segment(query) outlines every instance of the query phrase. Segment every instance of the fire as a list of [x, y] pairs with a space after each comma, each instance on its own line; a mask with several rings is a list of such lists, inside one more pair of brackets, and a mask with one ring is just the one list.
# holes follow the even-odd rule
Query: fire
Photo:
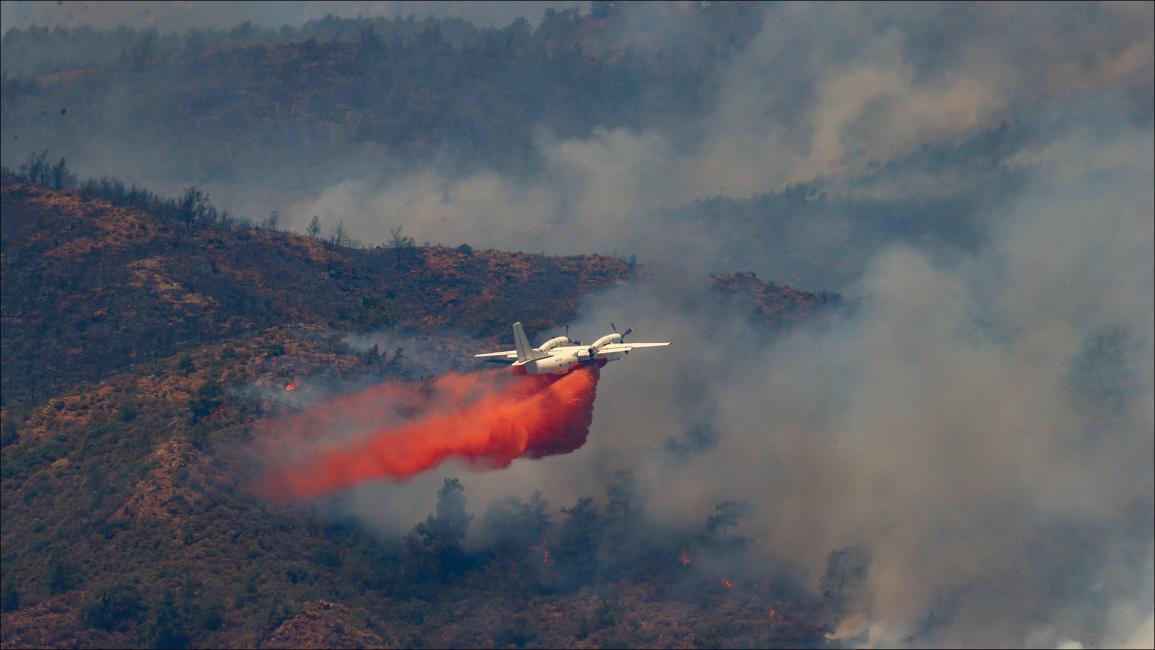
[[551, 565], [553, 562], [550, 550], [546, 547], [544, 539], [540, 545], [530, 547], [530, 549], [541, 553], [542, 557], [542, 561], [544, 565]]
[[[455, 456], [482, 470], [507, 467], [515, 458], [539, 458], [550, 455], [568, 453], [582, 446], [588, 435], [599, 372], [595, 365], [566, 374], [515, 377], [493, 373], [449, 374], [419, 386], [387, 382], [357, 394], [325, 403], [276, 423], [279, 441], [305, 441], [340, 428], [349, 429], [335, 448], [306, 450], [303, 458], [291, 460], [263, 480], [261, 491], [278, 498], [307, 499], [353, 486], [367, 480], [383, 478], [402, 482]], [[401, 414], [411, 419], [390, 426]]]
[[691, 559], [686, 551], [682, 551], [678, 559], [679, 563], [684, 566], [687, 566], [691, 564]]
[[551, 565], [553, 562], [549, 549], [547, 545], [547, 540], [543, 538], [539, 544], [530, 547], [530, 550], [541, 553], [543, 565]]
[[776, 618], [777, 613], [775, 609], [771, 607], [768, 614], [768, 618], [772, 621]]
[[728, 579], [722, 579], [721, 582], [723, 587], [727, 589], [735, 589], [736, 585], [735, 581]]
[[284, 387], [284, 391], [289, 392], [294, 390], [300, 386], [299, 382], [291, 382]]

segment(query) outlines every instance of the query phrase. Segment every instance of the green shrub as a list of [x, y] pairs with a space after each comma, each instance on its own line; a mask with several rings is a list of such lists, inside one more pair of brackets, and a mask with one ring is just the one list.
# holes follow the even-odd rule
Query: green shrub
[[18, 424], [12, 420], [5, 418], [0, 421], [0, 448], [7, 447], [18, 442], [20, 438]]
[[123, 404], [119, 410], [118, 416], [121, 421], [126, 423], [131, 422], [136, 419], [138, 412], [137, 406], [135, 402], [128, 402]]
[[147, 609], [144, 601], [136, 585], [117, 583], [102, 587], [88, 594], [82, 606], [82, 614], [84, 622], [91, 627], [107, 631], [117, 629], [123, 622], [139, 619]]
[[533, 641], [538, 636], [536, 632], [529, 627], [528, 619], [524, 616], [515, 616], [510, 620], [509, 624], [500, 629], [493, 637], [493, 643], [495, 647], [506, 647], [510, 645], [520, 648]]
[[80, 569], [75, 563], [63, 559], [59, 559], [52, 563], [49, 574], [49, 587], [53, 594], [66, 591], [79, 586], [82, 582]]
[[20, 595], [13, 580], [9, 579], [0, 590], [0, 610], [6, 612], [15, 611], [20, 608]]
[[191, 422], [195, 423], [206, 416], [223, 403], [223, 390], [219, 383], [211, 379], [204, 383], [188, 401], [189, 408], [192, 413]]

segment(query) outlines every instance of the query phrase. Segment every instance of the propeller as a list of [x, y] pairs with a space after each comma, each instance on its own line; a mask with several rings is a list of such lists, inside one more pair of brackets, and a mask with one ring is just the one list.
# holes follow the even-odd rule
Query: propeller
[[566, 339], [570, 341], [570, 344], [575, 345], [582, 345], [581, 341], [575, 340], [570, 338], [569, 335], [570, 324], [568, 322], [564, 324], [565, 326], [565, 334]]
[[[631, 333], [632, 333], [632, 327], [628, 327], [625, 331], [620, 333], [620, 339], [623, 343], [625, 341], [625, 337]], [[618, 333], [616, 326], [613, 322], [610, 322], [611, 328], [615, 333]]]

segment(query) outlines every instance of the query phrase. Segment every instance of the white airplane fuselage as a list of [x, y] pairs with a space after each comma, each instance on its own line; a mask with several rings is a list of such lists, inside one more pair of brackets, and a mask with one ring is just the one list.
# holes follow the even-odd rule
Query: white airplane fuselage
[[654, 343], [627, 343], [622, 340], [631, 330], [622, 333], [614, 332], [603, 336], [590, 345], [579, 344], [564, 336], [553, 338], [535, 348], [531, 347], [520, 323], [514, 323], [513, 328], [516, 350], [478, 354], [474, 357], [497, 362], [511, 362], [511, 370], [516, 374], [540, 375], [545, 374], [564, 374], [586, 365], [604, 366], [607, 362], [620, 360], [634, 349], [669, 346], [670, 342]]

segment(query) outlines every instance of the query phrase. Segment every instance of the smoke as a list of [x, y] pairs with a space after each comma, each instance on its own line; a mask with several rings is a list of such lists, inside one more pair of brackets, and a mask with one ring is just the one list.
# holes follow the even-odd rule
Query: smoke
[[[539, 128], [534, 155], [540, 162], [529, 175], [514, 175], [487, 168], [451, 171], [432, 166], [394, 176], [354, 177], [298, 199], [284, 209], [287, 222], [300, 229], [316, 214], [328, 222], [341, 218], [360, 241], [385, 242], [390, 228], [400, 225], [419, 241], [567, 254], [630, 251], [646, 263], [674, 263], [714, 273], [738, 265], [815, 289], [842, 289], [861, 274], [865, 259], [850, 272], [830, 273], [817, 264], [800, 272], [797, 260], [840, 258], [844, 249], [864, 246], [867, 259], [901, 238], [856, 230], [866, 195], [883, 228], [915, 230], [925, 221], [927, 202], [946, 196], [963, 227], [937, 233], [952, 248], [970, 245], [969, 232], [985, 228], [986, 205], [967, 204], [998, 191], [1015, 176], [1022, 142], [1046, 138], [1055, 128], [1055, 106], [1124, 105], [1115, 117], [1131, 124], [1149, 120], [1152, 68], [1149, 6], [1062, 7], [1052, 11], [1030, 6], [1008, 6], [993, 11], [937, 4], [893, 11], [885, 7], [838, 6], [832, 9], [789, 4], [756, 13], [762, 27], [743, 50], [716, 63], [705, 111], [672, 128], [663, 121], [648, 128], [603, 127], [579, 138], [558, 138]], [[737, 224], [709, 204], [693, 206], [677, 219], [670, 210], [712, 196], [746, 197], [781, 192], [798, 183], [815, 183], [828, 200], [765, 236], [731, 242]], [[1009, 122], [1022, 132], [1015, 143], [983, 142]], [[766, 249], [770, 237], [789, 238], [788, 255]], [[756, 216], [768, 222], [786, 218], [772, 209]], [[1028, 43], [1018, 36], [1023, 29], [1033, 34]], [[956, 28], [960, 24], [982, 26], [982, 30]]]
[[[827, 328], [803, 328], [764, 346], [736, 329], [736, 316], [724, 310], [669, 310], [662, 299], [626, 301], [679, 345], [680, 358], [631, 363], [606, 375], [605, 393], [630, 395], [621, 405], [601, 404], [590, 445], [574, 462], [595, 454], [620, 460], [646, 481], [649, 515], [686, 526], [700, 524], [712, 503], [746, 497], [757, 506], [748, 531], [769, 554], [804, 570], [803, 583], [816, 585], [828, 551], [846, 545], [862, 546], [874, 557], [867, 591], [855, 607], [872, 643], [886, 645], [915, 634], [919, 644], [1024, 645], [1038, 621], [1046, 621], [1062, 635], [1096, 646], [1126, 634], [1107, 620], [1120, 599], [1133, 599], [1131, 609], [1150, 612], [1151, 600], [1149, 563], [1152, 526], [1152, 155], [1150, 128], [1109, 137], [1078, 131], [1046, 148], [1026, 190], [1003, 207], [982, 251], [952, 264], [939, 264], [917, 249], [899, 246], [875, 258], [857, 289], [866, 299], [858, 317]], [[720, 434], [717, 446], [685, 462], [654, 453], [665, 440], [704, 418]], [[672, 375], [697, 376], [706, 395], [687, 405]], [[645, 405], [644, 413], [630, 412], [628, 404]]]
[[[716, 503], [748, 499], [754, 512], [741, 528], [782, 571], [806, 585], [817, 586], [829, 551], [849, 545], [863, 549], [872, 559], [864, 589], [851, 600], [836, 635], [871, 645], [891, 645], [911, 636], [919, 646], [984, 645], [1021, 646], [1072, 644], [1100, 647], [1149, 642], [1155, 428], [1152, 370], [1155, 307], [1152, 266], [1155, 159], [1151, 127], [1133, 128], [1120, 119], [1109, 130], [1081, 128], [1082, 118], [1070, 121], [1057, 136], [1023, 149], [1015, 162], [1029, 179], [1012, 197], [995, 204], [976, 252], [943, 262], [914, 245], [893, 246], [876, 255], [849, 293], [862, 299], [854, 315], [830, 324], [804, 326], [770, 339], [753, 327], [742, 307], [712, 294], [694, 269], [654, 273], [649, 283], [591, 297], [570, 333], [583, 338], [604, 330], [610, 320], [634, 327], [636, 340], [674, 340], [671, 351], [639, 352], [606, 369], [588, 443], [571, 455], [512, 464], [504, 472], [464, 477], [472, 507], [539, 489], [556, 504], [603, 493], [616, 471], [632, 470], [648, 520], [687, 531], [699, 530]], [[408, 486], [364, 486], [349, 494], [344, 506], [374, 522], [412, 521], [427, 510], [441, 472]], [[703, 428], [717, 433], [713, 438], [692, 435]]]
[[[555, 375], [511, 377], [497, 372], [443, 375], [421, 386], [387, 383], [315, 407], [271, 425], [276, 434], [270, 452], [288, 466], [276, 468], [263, 482], [262, 491], [273, 496], [291, 499], [309, 499], [378, 478], [401, 482], [436, 467], [449, 458], [465, 459], [473, 469], [495, 469], [508, 466], [515, 458], [535, 458], [572, 452], [587, 441], [599, 373], [596, 366], [587, 366], [561, 376]], [[334, 435], [342, 439], [332, 447]]]

